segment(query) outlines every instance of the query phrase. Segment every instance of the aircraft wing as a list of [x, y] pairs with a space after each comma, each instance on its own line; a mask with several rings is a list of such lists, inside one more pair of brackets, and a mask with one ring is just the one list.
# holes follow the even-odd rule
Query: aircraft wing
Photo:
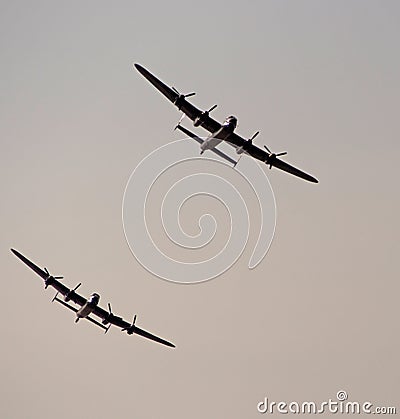
[[129, 334], [133, 333], [154, 341], [170, 347], [175, 347], [175, 345], [136, 326], [129, 323], [121, 317], [116, 316], [110, 312], [108, 312], [97, 305], [92, 314], [97, 316], [104, 320], [105, 318], [111, 324], [121, 328], [122, 329], [129, 330]]
[[275, 158], [271, 163], [271, 165], [279, 169], [310, 182], [314, 183], [318, 183], [318, 180], [312, 176], [289, 164], [283, 161], [278, 158]]
[[165, 340], [146, 331], [138, 327], [130, 325], [130, 330], [131, 332], [141, 336], [159, 343], [170, 347], [175, 347], [175, 345]]
[[14, 249], [11, 249], [14, 255], [15, 255], [36, 273], [41, 276], [45, 283], [51, 278], [49, 285], [55, 288], [58, 292], [64, 296], [70, 293], [70, 300], [81, 306], [86, 303], [86, 299], [82, 296], [71, 290], [48, 273], [48, 271], [42, 269], [32, 262], [19, 252]]
[[[14, 249], [11, 249], [12, 253], [16, 256], [29, 267], [44, 280], [46, 285], [50, 285], [55, 288], [58, 292], [64, 296], [68, 295], [68, 299], [80, 306], [83, 306], [87, 301], [87, 299], [62, 284], [49, 274], [46, 268], [42, 269], [32, 262], [19, 252]], [[129, 330], [129, 334], [134, 333], [164, 345], [171, 347], [176, 347], [173, 344], [142, 329], [131, 324], [119, 317], [111, 313], [111, 306], [109, 306], [110, 311], [108, 312], [97, 305], [91, 314], [93, 314], [101, 318], [102, 320], [107, 319], [107, 322], [123, 329]], [[76, 313], [79, 310], [66, 302], [58, 298], [56, 293], [56, 295], [52, 301], [57, 301], [69, 309]], [[109, 327], [107, 327], [89, 316], [84, 319], [86, 319], [107, 331]]]
[[[190, 103], [186, 99], [182, 98], [179, 101], [179, 105], [176, 105], [178, 108], [180, 110], [193, 121], [198, 117], [203, 116], [203, 121], [201, 126], [210, 132], [213, 133], [221, 128], [221, 124], [212, 118], [208, 115], [204, 115], [203, 112]], [[175, 104], [180, 95], [171, 88], [166, 85], [160, 80], [139, 64], [134, 64], [135, 68], [154, 86], [165, 96], [173, 103]]]
[[[201, 117], [201, 126], [213, 134], [217, 133], [222, 128], [221, 124], [209, 116], [208, 111], [205, 112], [200, 110], [186, 100], [184, 96], [179, 94], [175, 89], [169, 87], [139, 64], [134, 64], [135, 68], [154, 86], [183, 112], [187, 116], [194, 122], [197, 118]], [[232, 133], [228, 138], [223, 139], [234, 147], [239, 148], [244, 146], [244, 152], [250, 156], [264, 162], [270, 166], [276, 167], [293, 175], [314, 183], [319, 181], [310, 175], [279, 159], [274, 155], [265, 151], [257, 146], [250, 144], [236, 133]], [[226, 155], [219, 151], [215, 150], [214, 152], [226, 159]], [[198, 137], [193, 137], [194, 133], [191, 137], [198, 141]], [[184, 132], [179, 125], [177, 127]], [[229, 157], [227, 160], [232, 162]]]
[[[46, 271], [42, 269], [28, 259], [23, 255], [17, 251], [13, 249], [11, 249], [14, 255], [15, 255], [29, 267], [45, 281], [49, 278], [50, 274]], [[51, 285], [59, 292], [64, 295], [69, 292], [69, 288], [64, 285], [55, 279], [53, 280]]]
[[47, 279], [49, 275], [48, 272], [45, 271], [36, 265], [28, 259], [23, 255], [14, 249], [11, 249], [12, 253], [15, 255], [29, 267], [36, 273], [40, 276], [45, 280]]
[[244, 152], [250, 156], [259, 160], [273, 167], [277, 168], [293, 175], [314, 183], [318, 183], [317, 179], [310, 175], [291, 165], [276, 157], [271, 157], [273, 155], [251, 143], [250, 144], [236, 133], [232, 133], [225, 141], [236, 148], [244, 147]]
[[106, 311], [106, 310], [98, 306], [97, 305], [91, 314], [95, 315], [103, 320], [106, 320], [111, 324], [121, 328], [127, 328], [131, 326], [131, 325], [120, 317], [115, 315], [110, 311]]

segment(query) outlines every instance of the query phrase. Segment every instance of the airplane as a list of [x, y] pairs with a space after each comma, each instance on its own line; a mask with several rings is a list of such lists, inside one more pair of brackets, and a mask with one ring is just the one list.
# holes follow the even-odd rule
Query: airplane
[[[121, 317], [117, 316], [112, 313], [111, 304], [108, 302], [108, 311], [102, 308], [98, 305], [100, 298], [99, 293], [94, 293], [87, 299], [76, 292], [81, 285], [80, 283], [72, 289], [70, 289], [61, 283], [62, 276], [52, 276], [46, 268], [42, 269], [35, 264], [15, 249], [10, 249], [12, 253], [16, 256], [44, 280], [45, 290], [50, 286], [56, 289], [57, 292], [52, 301], [56, 301], [74, 312], [76, 316], [75, 323], [82, 319], [86, 319], [101, 328], [107, 333], [111, 326], [114, 325], [122, 329], [122, 331], [126, 331], [128, 335], [136, 334], [169, 347], [175, 347], [175, 345], [138, 327], [135, 325], [137, 316], [134, 316], [132, 323], [127, 322]], [[97, 316], [101, 319], [101, 323], [92, 317], [91, 315]], [[78, 308], [67, 303], [71, 301], [80, 307]], [[65, 298], [62, 299], [57, 296], [60, 294]]]
[[[133, 66], [154, 86], [176, 106], [183, 114], [175, 128], [181, 131], [196, 141], [200, 144], [200, 154], [203, 154], [206, 150], [210, 150], [231, 163], [235, 166], [237, 162], [215, 147], [223, 141], [234, 147], [238, 155], [246, 154], [267, 164], [270, 168], [275, 167], [293, 175], [314, 183], [319, 183], [316, 178], [285, 162], [278, 158], [279, 157], [287, 154], [288, 152], [274, 153], [266, 146], [262, 149], [253, 144], [253, 140], [259, 135], [259, 130], [249, 139], [244, 139], [235, 132], [237, 125], [237, 118], [234, 116], [228, 116], [222, 124], [210, 117], [210, 113], [218, 106], [214, 105], [209, 109], [203, 112], [185, 99], [195, 95], [194, 92], [187, 94], [181, 94], [173, 87], [169, 87], [138, 63]], [[210, 135], [204, 140], [180, 125], [185, 115], [192, 120], [195, 127], [201, 127], [210, 132]]]

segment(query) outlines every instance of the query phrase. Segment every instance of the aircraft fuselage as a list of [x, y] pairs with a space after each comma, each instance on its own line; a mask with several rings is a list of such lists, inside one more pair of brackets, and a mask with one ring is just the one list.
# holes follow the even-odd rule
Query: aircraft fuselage
[[95, 293], [93, 293], [87, 301], [76, 313], [76, 318], [75, 322], [77, 323], [81, 318], [84, 318], [90, 315], [97, 305], [98, 305], [100, 298], [99, 294]]
[[214, 133], [213, 133], [200, 145], [201, 151], [201, 155], [205, 150], [210, 150], [214, 148], [223, 141], [227, 139], [234, 131], [237, 125], [237, 118], [233, 116], [230, 116], [225, 119], [220, 129]]

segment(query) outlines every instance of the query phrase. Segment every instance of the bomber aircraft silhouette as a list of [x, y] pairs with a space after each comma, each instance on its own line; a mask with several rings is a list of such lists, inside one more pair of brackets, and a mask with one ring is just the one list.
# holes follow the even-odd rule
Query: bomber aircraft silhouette
[[[76, 313], [76, 317], [75, 322], [77, 323], [82, 318], [86, 319], [103, 329], [107, 332], [112, 325], [119, 327], [130, 335], [136, 334], [164, 345], [171, 347], [175, 347], [175, 345], [140, 328], [135, 325], [136, 319], [136, 314], [131, 324], [122, 318], [113, 314], [111, 308], [111, 304], [108, 302], [108, 311], [98, 306], [100, 298], [99, 294], [94, 293], [87, 299], [75, 291], [81, 286], [80, 282], [74, 289], [70, 289], [58, 281], [64, 277], [60, 276], [52, 276], [46, 268], [42, 269], [36, 265], [16, 250], [10, 249], [15, 255], [44, 280], [45, 290], [51, 285], [57, 292], [52, 301], [58, 302], [69, 309]], [[101, 323], [92, 317], [91, 315], [97, 316], [101, 319]], [[78, 306], [77, 308], [67, 303], [71, 301]], [[60, 294], [65, 298], [62, 299], [57, 296]]]
[[[238, 162], [228, 156], [220, 150], [215, 147], [223, 141], [236, 148], [236, 153], [240, 155], [244, 153], [267, 164], [270, 168], [275, 167], [303, 179], [314, 183], [318, 183], [317, 179], [310, 175], [279, 159], [278, 157], [288, 154], [287, 152], [273, 153], [266, 145], [264, 150], [253, 144], [253, 141], [259, 133], [259, 130], [249, 139], [245, 139], [234, 132], [237, 125], [237, 118], [233, 116], [228, 116], [222, 124], [210, 117], [210, 112], [215, 109], [217, 105], [212, 106], [209, 110], [201, 111], [185, 99], [195, 95], [195, 93], [181, 94], [173, 87], [169, 87], [139, 64], [134, 64], [135, 68], [152, 84], [174, 104], [183, 114], [176, 127], [178, 129], [196, 141], [200, 144], [201, 154], [206, 150], [210, 150], [231, 163], [235, 166]], [[180, 125], [185, 115], [192, 119], [194, 127], [202, 127], [211, 133], [208, 137], [204, 140]]]

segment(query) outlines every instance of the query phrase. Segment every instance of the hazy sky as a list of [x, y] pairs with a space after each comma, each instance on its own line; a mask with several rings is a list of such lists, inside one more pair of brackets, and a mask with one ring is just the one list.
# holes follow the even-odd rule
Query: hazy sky
[[[322, 1], [192, 2], [171, 0], [167, 2], [43, 1], [0, 2], [1, 76], [0, 80], [1, 206], [2, 323], [0, 411], [1, 418], [184, 418], [257, 418], [257, 403], [265, 397], [278, 401], [326, 400], [346, 389], [350, 399], [400, 408], [399, 334], [398, 329], [399, 180], [400, 4], [395, 1]], [[172, 130], [180, 115], [131, 65], [137, 61], [183, 92], [197, 91], [192, 103], [204, 108], [219, 104], [213, 115], [220, 120], [233, 113], [239, 118], [238, 133], [247, 137], [260, 130], [255, 143], [288, 153], [287, 160], [320, 179], [318, 186], [266, 167], [275, 195], [278, 215], [275, 237], [267, 257], [253, 272], [247, 269], [251, 245], [231, 270], [207, 284], [185, 286], [167, 283], [151, 275], [134, 259], [126, 243], [121, 220], [122, 196], [131, 171], [148, 153], [168, 142], [182, 137]], [[138, 325], [175, 342], [175, 351], [112, 328], [107, 336], [87, 322], [74, 323], [72, 313], [50, 303], [53, 293], [44, 290], [40, 279], [9, 252], [12, 246], [52, 272], [63, 276], [68, 287], [82, 282], [82, 293], [100, 292], [102, 307], [111, 300], [114, 311], [128, 319], [137, 312]], [[192, 228], [197, 223], [199, 207], [207, 208], [207, 200], [193, 210]]]

